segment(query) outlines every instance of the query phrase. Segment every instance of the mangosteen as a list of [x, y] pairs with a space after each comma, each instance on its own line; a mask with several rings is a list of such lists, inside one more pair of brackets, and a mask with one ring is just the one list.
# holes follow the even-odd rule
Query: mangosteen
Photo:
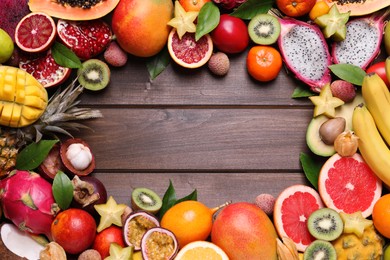
[[55, 144], [52, 148], [47, 156], [43, 162], [39, 165], [38, 170], [38, 171], [42, 177], [43, 177], [50, 182], [52, 182], [54, 178], [58, 171], [62, 171], [63, 172], [65, 171], [65, 167], [62, 162], [60, 155], [60, 146], [59, 144]]
[[84, 140], [77, 138], [70, 138], [61, 144], [60, 153], [61, 159], [68, 172], [72, 173], [79, 176], [85, 176], [91, 173], [95, 168], [95, 159], [88, 144]]

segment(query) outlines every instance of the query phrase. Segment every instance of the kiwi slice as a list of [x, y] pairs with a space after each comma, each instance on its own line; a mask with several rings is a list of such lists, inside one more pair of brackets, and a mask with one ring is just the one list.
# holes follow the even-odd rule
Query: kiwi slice
[[304, 260], [314, 260], [312, 259], [321, 260], [337, 260], [337, 255], [336, 251], [334, 247], [330, 242], [321, 240], [314, 240], [305, 250], [303, 257]]
[[162, 206], [162, 202], [161, 198], [157, 195], [157, 193], [150, 189], [146, 188], [136, 188], [132, 191], [131, 198], [132, 208], [135, 210], [141, 210], [149, 212], [154, 214], [158, 212]]
[[276, 42], [279, 36], [281, 31], [281, 27], [280, 23], [277, 18], [269, 14], [258, 14], [251, 19], [248, 25], [248, 29], [249, 35], [252, 41], [257, 44], [264, 45], [270, 45]]
[[341, 217], [338, 212], [330, 208], [321, 208], [311, 213], [308, 219], [307, 223], [308, 229], [311, 235], [317, 239], [320, 239], [326, 241], [332, 241], [338, 238], [342, 234], [343, 230], [343, 222]]
[[82, 67], [78, 69], [77, 76], [78, 74], [78, 80], [81, 85], [85, 88], [89, 90], [97, 91], [105, 88], [109, 84], [110, 78], [110, 69], [106, 63], [98, 59], [90, 59], [82, 63]]

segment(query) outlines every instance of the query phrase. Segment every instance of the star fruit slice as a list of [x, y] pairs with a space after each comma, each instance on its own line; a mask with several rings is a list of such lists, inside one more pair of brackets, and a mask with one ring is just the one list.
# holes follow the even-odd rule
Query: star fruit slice
[[362, 237], [365, 229], [368, 228], [373, 225], [373, 221], [371, 220], [365, 219], [360, 211], [357, 212], [349, 214], [348, 213], [340, 212], [340, 216], [342, 219], [344, 224], [344, 228], [343, 232], [346, 233], [354, 233], [357, 237]]
[[121, 217], [124, 212], [126, 208], [126, 204], [117, 204], [117, 203], [112, 196], [110, 196], [106, 203], [102, 204], [94, 205], [94, 207], [100, 216], [101, 217], [97, 228], [97, 232], [99, 232], [109, 227], [113, 224], [120, 227], [123, 226]]
[[325, 38], [331, 38], [336, 41], [341, 41], [345, 39], [347, 30], [346, 27], [346, 23], [348, 22], [350, 15], [350, 11], [349, 11], [345, 13], [340, 13], [337, 7], [337, 5], [333, 4], [328, 13], [320, 16], [315, 19], [314, 22], [321, 27]]
[[181, 41], [182, 36], [187, 32], [191, 33], [195, 33], [196, 31], [196, 26], [194, 22], [197, 17], [199, 12], [192, 11], [186, 12], [179, 2], [179, 1], [176, 0], [175, 3], [174, 18], [171, 19], [167, 24], [177, 29], [176, 30], [179, 38]]
[[316, 96], [313, 96], [309, 97], [309, 98], [315, 106], [314, 110], [314, 114], [313, 117], [316, 117], [322, 114], [330, 118], [334, 118], [335, 116], [335, 108], [336, 108], [344, 104], [344, 103], [345, 102], [338, 98], [333, 96], [331, 91], [330, 84], [326, 84], [321, 90], [320, 94]]

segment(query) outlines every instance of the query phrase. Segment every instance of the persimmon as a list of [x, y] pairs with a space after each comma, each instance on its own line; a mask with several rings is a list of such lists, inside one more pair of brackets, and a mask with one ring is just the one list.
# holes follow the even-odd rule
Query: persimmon
[[308, 14], [316, 3], [316, 0], [276, 0], [277, 7], [278, 7], [280, 11], [284, 13], [286, 15], [292, 17], [299, 17]]
[[280, 54], [278, 50], [273, 47], [269, 46], [263, 46], [259, 45], [251, 48], [248, 53], [247, 58], [247, 70], [250, 75], [255, 79], [259, 81], [264, 82], [270, 81], [276, 78], [281, 70], [282, 64], [282, 59]]
[[179, 0], [179, 1], [181, 5], [184, 9], [187, 12], [192, 11], [196, 11], [198, 12], [202, 8], [204, 4], [211, 1], [212, 0]]

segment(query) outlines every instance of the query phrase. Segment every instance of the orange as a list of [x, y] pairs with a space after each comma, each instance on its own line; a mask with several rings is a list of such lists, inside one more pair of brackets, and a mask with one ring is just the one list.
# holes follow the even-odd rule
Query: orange
[[216, 245], [210, 242], [204, 241], [195, 241], [188, 244], [181, 249], [177, 255], [175, 259], [176, 260], [202, 260], [206, 259], [211, 260], [227, 260], [229, 259], [225, 252], [222, 249]]
[[253, 46], [249, 51], [247, 57], [247, 69], [249, 74], [255, 79], [263, 82], [270, 81], [276, 78], [280, 71], [282, 66], [282, 59], [280, 54], [278, 50], [273, 47], [269, 46]]
[[278, 7], [280, 11], [282, 11], [285, 15], [293, 17], [299, 17], [308, 14], [315, 4], [317, 0], [276, 0], [277, 7]]
[[311, 10], [310, 9], [309, 16], [311, 20], [315, 20], [316, 18], [320, 16], [328, 13], [330, 9], [330, 8], [326, 2], [324, 1], [318, 1], [318, 3], [317, 1]]
[[179, 0], [179, 1], [181, 5], [184, 9], [186, 12], [193, 11], [200, 11], [204, 4], [211, 1], [212, 0]]
[[385, 194], [387, 195], [382, 196], [375, 204], [373, 209], [372, 218], [374, 225], [378, 232], [382, 234], [385, 238], [390, 238], [390, 194]]

